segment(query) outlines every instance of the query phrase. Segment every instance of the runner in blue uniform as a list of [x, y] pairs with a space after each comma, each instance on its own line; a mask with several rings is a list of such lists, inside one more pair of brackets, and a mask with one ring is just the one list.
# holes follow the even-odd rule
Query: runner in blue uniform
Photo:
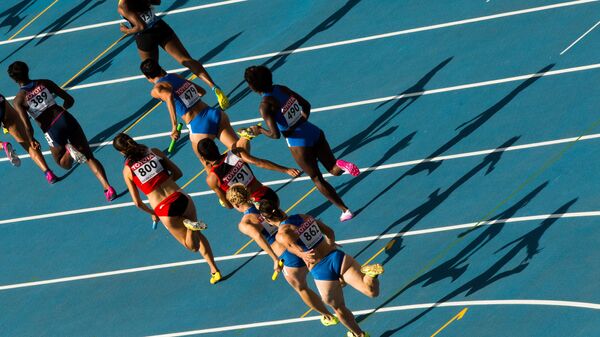
[[229, 106], [228, 98], [218, 86], [217, 86], [201, 63], [191, 57], [176, 34], [172, 29], [161, 17], [157, 16], [152, 5], [160, 5], [161, 0], [119, 0], [118, 7], [118, 12], [130, 25], [120, 24], [120, 31], [126, 34], [135, 34], [135, 38], [139, 55], [142, 60], [150, 59], [159, 60], [158, 46], [162, 48], [168, 53], [178, 62], [189, 69], [195, 75], [207, 84], [214, 92], [222, 109], [226, 110]]
[[217, 138], [230, 150], [239, 139], [231, 126], [229, 118], [225, 112], [220, 109], [210, 107], [200, 99], [206, 93], [204, 89], [176, 74], [167, 74], [154, 59], [147, 59], [140, 64], [141, 71], [154, 86], [151, 92], [152, 97], [159, 99], [165, 102], [169, 111], [172, 128], [172, 138], [176, 140], [179, 136], [177, 129], [177, 117], [181, 118], [186, 124], [190, 132], [190, 140], [195, 153], [200, 158], [197, 149], [197, 144], [201, 139], [208, 138], [212, 139]]
[[379, 296], [379, 281], [376, 277], [383, 273], [383, 267], [379, 264], [362, 266], [350, 256], [339, 250], [335, 242], [335, 235], [332, 229], [313, 217], [304, 214], [288, 215], [270, 200], [266, 199], [260, 202], [258, 206], [260, 213], [269, 223], [278, 227], [276, 238], [286, 249], [304, 260], [310, 270], [323, 301], [331, 307], [341, 322], [350, 330], [346, 336], [351, 337], [368, 337], [369, 335], [360, 328], [350, 310], [346, 307], [340, 277], [346, 283], [365, 295], [371, 297]]
[[[93, 155], [86, 137], [79, 123], [66, 109], [70, 108], [74, 105], [75, 99], [52, 81], [44, 79], [33, 80], [29, 79], [29, 68], [24, 62], [18, 61], [11, 64], [8, 69], [9, 76], [19, 85], [20, 89], [14, 100], [14, 106], [26, 127], [26, 133], [29, 139], [33, 139], [33, 131], [31, 124], [27, 122], [28, 117], [35, 120], [44, 134], [56, 163], [64, 169], [70, 169], [75, 161], [79, 163], [86, 163], [104, 188], [104, 194], [107, 201], [112, 201], [117, 195], [113, 187], [109, 183], [103, 166]], [[63, 106], [59, 105], [55, 100], [55, 95], [64, 100]], [[37, 144], [31, 144], [35, 148]]]
[[274, 271], [282, 271], [279, 261], [283, 259], [283, 272], [285, 279], [301, 298], [305, 304], [322, 315], [321, 319], [321, 323], [326, 326], [337, 324], [339, 322], [337, 318], [330, 313], [321, 299], [308, 285], [306, 281], [306, 277], [308, 270], [303, 260], [297, 256], [288, 252], [280, 243], [275, 240], [278, 227], [269, 224], [260, 214], [253, 204], [253, 199], [250, 192], [243, 184], [239, 183], [231, 186], [227, 191], [226, 196], [229, 203], [244, 215], [237, 227], [241, 232], [255, 241], [261, 249], [265, 251], [272, 259]]
[[311, 105], [307, 100], [287, 87], [280, 85], [273, 85], [271, 71], [263, 66], [253, 66], [246, 69], [245, 74], [245, 79], [251, 89], [261, 95], [262, 99], [259, 109], [260, 113], [268, 128], [264, 128], [258, 125], [242, 130], [240, 134], [248, 133], [252, 136], [263, 134], [270, 138], [278, 139], [281, 135], [285, 137], [289, 148], [295, 160], [300, 167], [312, 180], [320, 192], [331, 202], [342, 211], [340, 221], [352, 220], [353, 214], [344, 203], [333, 187], [325, 180], [318, 166], [319, 161], [332, 175], [339, 176], [345, 171], [354, 176], [358, 175], [360, 171], [354, 164], [340, 159], [336, 159], [330, 147], [322, 130], [308, 121]]

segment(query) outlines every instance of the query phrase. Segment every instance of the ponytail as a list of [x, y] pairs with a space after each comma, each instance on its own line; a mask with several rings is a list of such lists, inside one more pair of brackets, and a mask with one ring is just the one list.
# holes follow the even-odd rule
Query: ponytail
[[124, 133], [120, 133], [115, 137], [113, 141], [113, 145], [116, 150], [124, 153], [126, 158], [132, 161], [136, 161], [140, 160], [148, 154], [148, 149], [145, 145], [139, 144], [128, 135]]

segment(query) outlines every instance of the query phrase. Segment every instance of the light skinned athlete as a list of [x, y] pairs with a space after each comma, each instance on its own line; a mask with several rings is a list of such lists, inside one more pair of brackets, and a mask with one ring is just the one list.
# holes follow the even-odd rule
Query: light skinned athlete
[[258, 208], [261, 214], [269, 223], [278, 227], [276, 238], [288, 251], [302, 258], [308, 266], [323, 301], [332, 308], [340, 321], [350, 330], [346, 336], [351, 337], [366, 337], [370, 335], [359, 327], [351, 311], [346, 307], [340, 277], [346, 283], [365, 295], [371, 297], [379, 296], [379, 281], [376, 277], [383, 273], [383, 267], [379, 264], [360, 266], [357, 261], [337, 248], [334, 231], [319, 220], [304, 214], [288, 215], [278, 207], [270, 200], [264, 200], [259, 203]]
[[[210, 244], [206, 238], [200, 231], [206, 228], [205, 224], [197, 219], [195, 206], [191, 198], [180, 189], [176, 182], [182, 175], [181, 170], [162, 152], [156, 148], [150, 149], [136, 142], [127, 134], [121, 133], [114, 138], [113, 145], [117, 151], [124, 155], [126, 159], [123, 171], [123, 176], [131, 196], [136, 206], [143, 211], [151, 215], [153, 221], [161, 221], [174, 238], [190, 251], [200, 252], [209, 265], [211, 274], [210, 283], [215, 285], [221, 278], [221, 274], [215, 263]], [[152, 208], [148, 207], [141, 199], [138, 189], [147, 196]]]
[[318, 166], [319, 161], [333, 176], [339, 176], [345, 171], [355, 177], [361, 172], [354, 164], [340, 159], [336, 159], [328, 143], [323, 131], [308, 121], [311, 108], [310, 103], [297, 93], [282, 85], [273, 85], [271, 71], [263, 66], [253, 66], [246, 69], [245, 74], [245, 79], [251, 89], [263, 97], [259, 109], [260, 113], [268, 128], [257, 125], [241, 130], [241, 134], [249, 134], [253, 136], [261, 134], [274, 139], [279, 139], [282, 134], [285, 138], [292, 155], [299, 166], [311, 179], [319, 191], [332, 203], [342, 211], [339, 221], [346, 221], [353, 218], [353, 214], [334, 189], [324, 178]]
[[206, 93], [204, 89], [176, 74], [167, 74], [155, 59], [147, 59], [141, 63], [140, 70], [154, 86], [150, 95], [165, 102], [169, 112], [172, 129], [171, 137], [176, 140], [181, 135], [177, 129], [177, 117], [181, 118], [186, 124], [190, 132], [190, 140], [195, 153], [200, 158], [196, 149], [197, 143], [204, 138], [218, 138], [228, 149], [232, 148], [239, 138], [231, 126], [228, 116], [223, 110], [210, 107], [201, 100], [202, 96]]
[[[255, 241], [261, 249], [267, 253], [271, 258], [273, 262], [273, 270], [279, 272], [283, 270], [284, 276], [289, 285], [297, 292], [305, 304], [322, 315], [321, 319], [321, 323], [326, 326], [337, 324], [339, 322], [337, 318], [330, 313], [321, 299], [308, 285], [306, 281], [306, 277], [308, 270], [303, 260], [297, 256], [288, 252], [283, 245], [275, 240], [278, 228], [266, 222], [255, 207], [249, 191], [242, 183], [232, 185], [227, 191], [226, 196], [230, 204], [243, 215], [238, 227], [241, 232]], [[283, 268], [278, 264], [281, 259], [283, 262]]]
[[[34, 119], [44, 134], [56, 163], [66, 170], [70, 169], [75, 161], [79, 163], [87, 163], [90, 169], [103, 187], [106, 200], [111, 201], [115, 199], [117, 195], [114, 188], [110, 186], [103, 166], [93, 155], [86, 137], [79, 123], [67, 110], [74, 105], [74, 98], [52, 81], [45, 79], [31, 80], [29, 76], [29, 68], [24, 62], [16, 61], [9, 66], [8, 71], [9, 76], [19, 85], [20, 89], [13, 102], [16, 111], [25, 127], [27, 139], [33, 140], [33, 129], [27, 117]], [[63, 100], [63, 106], [59, 105], [55, 100], [55, 95]], [[29, 146], [39, 149], [39, 143], [36, 141]]]
[[118, 7], [118, 12], [124, 19], [128, 21], [129, 25], [121, 24], [119, 29], [125, 34], [135, 34], [135, 38], [139, 54], [142, 61], [148, 59], [159, 60], [159, 54], [158, 47], [160, 46], [178, 62], [189, 69], [195, 75], [208, 85], [215, 94], [218, 100], [220, 107], [225, 110], [229, 107], [229, 102], [227, 97], [223, 92], [214, 82], [206, 70], [201, 63], [191, 57], [176, 34], [172, 29], [162, 18], [157, 16], [152, 5], [160, 5], [161, 0], [119, 0]]
[[284, 167], [270, 161], [252, 156], [244, 146], [248, 140], [242, 137], [237, 144], [241, 147], [235, 147], [222, 155], [213, 139], [205, 138], [197, 143], [197, 150], [203, 164], [206, 168], [208, 174], [206, 180], [207, 184], [217, 195], [221, 204], [227, 208], [233, 208], [226, 197], [226, 193], [230, 187], [235, 184], [240, 183], [247, 188], [253, 200], [258, 202], [267, 195], [278, 200], [279, 200], [275, 192], [270, 188], [262, 184], [255, 176], [248, 163], [262, 168], [287, 174], [293, 177], [299, 176], [301, 172], [297, 169]]

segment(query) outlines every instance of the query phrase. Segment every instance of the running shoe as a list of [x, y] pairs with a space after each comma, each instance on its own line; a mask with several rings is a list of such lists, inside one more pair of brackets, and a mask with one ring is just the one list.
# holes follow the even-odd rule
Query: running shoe
[[358, 167], [354, 164], [350, 162], [348, 162], [340, 159], [336, 161], [336, 165], [346, 172], [355, 177], [359, 175], [360, 171]]
[[219, 271], [218, 271], [214, 273], [211, 273], [211, 277], [209, 282], [212, 284], [215, 284], [220, 281], [222, 277]]
[[112, 186], [108, 186], [110, 187], [108, 189], [104, 191], [105, 196], [107, 201], [109, 202], [113, 200], [117, 197], [117, 193], [116, 192]]
[[361, 272], [366, 275], [370, 277], [375, 278], [379, 275], [384, 273], [384, 269], [382, 265], [380, 264], [375, 264], [371, 265], [366, 265], [361, 267]]
[[347, 221], [352, 219], [354, 215], [353, 214], [348, 208], [346, 211], [342, 212], [341, 216], [340, 217], [340, 221], [342, 222]]
[[219, 106], [220, 106], [222, 110], [224, 110], [228, 109], [230, 104], [229, 103], [228, 97], [225, 94], [219, 87], [216, 86], [212, 88], [212, 89], [216, 96], [218, 100]]
[[87, 159], [82, 153], [75, 149], [75, 148], [72, 144], [68, 143], [65, 147], [74, 161], [80, 164], [86, 163]]
[[332, 318], [327, 318], [327, 316], [323, 315], [320, 320], [323, 326], [330, 326], [335, 325], [339, 323], [339, 319], [335, 316], [329, 316]]
[[197, 221], [193, 221], [188, 219], [184, 219], [183, 222], [184, 226], [189, 229], [193, 231], [198, 231], [207, 229], [207, 225], [203, 222], [201, 220]]
[[8, 159], [12, 165], [17, 167], [21, 165], [21, 161], [16, 152], [12, 146], [12, 144], [8, 142], [3, 142], [2, 141], [1, 146], [4, 150]]
[[253, 133], [250, 128], [250, 127], [246, 128], [242, 128], [238, 129], [237, 134], [242, 138], [244, 138], [248, 140], [251, 140], [257, 136], [259, 135]]
[[[347, 337], [358, 337], [357, 335], [350, 331], [347, 332]], [[364, 332], [364, 337], [370, 337], [370, 335], [366, 332]]]
[[58, 181], [58, 177], [49, 169], [44, 173], [46, 179], [49, 184], [53, 184], [57, 182]]

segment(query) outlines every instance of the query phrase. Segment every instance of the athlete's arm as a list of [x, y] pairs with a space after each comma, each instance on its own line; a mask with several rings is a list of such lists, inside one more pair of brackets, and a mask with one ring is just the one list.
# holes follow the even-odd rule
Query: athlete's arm
[[214, 191], [218, 198], [222, 206], [229, 209], [232, 209], [233, 207], [229, 201], [226, 198], [225, 192], [219, 187], [219, 183], [218, 179], [214, 173], [210, 172], [209, 171], [206, 180], [208, 186]]
[[176, 181], [183, 176], [183, 174], [180, 168], [172, 161], [160, 150], [156, 148], [152, 148], [151, 151], [162, 159], [163, 162], [162, 162], [165, 167], [171, 174], [171, 178], [175, 181]]
[[174, 139], [179, 139], [180, 134], [177, 130], [177, 119], [174, 98], [172, 93], [171, 86], [165, 83], [156, 84], [151, 92], [151, 96], [155, 98], [159, 99], [165, 102], [167, 106], [169, 113], [170, 119], [172, 126], [172, 130], [171, 137]]
[[145, 23], [141, 19], [138, 14], [130, 10], [127, 5], [127, 1], [122, 1], [118, 6], [118, 10], [119, 14], [123, 17], [133, 26], [129, 28], [122, 23], [120, 25], [120, 31], [128, 35], [137, 33], [143, 31], [146, 27]]
[[257, 125], [252, 127], [252, 132], [256, 134], [261, 133], [269, 138], [278, 139], [281, 137], [279, 130], [276, 125], [275, 116], [278, 111], [278, 107], [274, 105], [274, 103], [269, 101], [269, 99], [264, 99], [261, 103], [259, 107], [259, 111], [268, 128], [268, 129], [263, 128]]
[[276, 236], [276, 240], [282, 244], [288, 251], [304, 260], [309, 263], [313, 263], [315, 261], [314, 256], [314, 252], [312, 249], [308, 251], [303, 251], [301, 247], [296, 243], [297, 236], [291, 228], [290, 226], [280, 226], [278, 232]]
[[315, 219], [315, 220], [319, 227], [322, 233], [324, 234], [331, 245], [335, 246], [335, 234], [333, 230], [318, 219]]
[[275, 163], [268, 160], [256, 157], [252, 155], [245, 149], [241, 147], [236, 147], [234, 143], [234, 147], [232, 148], [232, 152], [239, 157], [245, 162], [256, 166], [262, 168], [290, 175], [290, 176], [295, 177], [299, 176], [302, 172], [300, 170], [293, 168], [288, 168]]
[[[24, 92], [19, 92], [16, 96], [13, 102], [14, 108], [17, 112], [18, 115], [21, 122], [25, 127], [26, 135], [30, 143], [30, 145], [33, 149], [38, 150], [40, 149], [40, 144], [34, 138], [34, 131], [28, 116], [27, 113], [27, 107], [25, 103]], [[8, 100], [6, 103], [8, 104]]]
[[73, 97], [51, 80], [39, 80], [42, 84], [48, 88], [51, 93], [56, 95], [62, 99], [63, 99], [63, 108], [68, 110], [70, 108], [74, 105], [75, 101]]
[[297, 93], [290, 89], [286, 87], [282, 87], [286, 90], [297, 99], [302, 108], [302, 114], [307, 120], [309, 116], [311, 111], [311, 104], [303, 97]]
[[272, 258], [273, 262], [278, 262], [279, 259], [265, 238], [260, 233], [261, 229], [259, 228], [260, 224], [255, 224], [245, 220], [245, 216], [239, 224], [238, 228], [242, 233], [254, 240], [263, 251], [264, 251]]
[[136, 207], [149, 214], [153, 217], [154, 221], [156, 216], [154, 211], [143, 202], [135, 185], [133, 181], [131, 170], [126, 165], [123, 170], [123, 176], [128, 189], [134, 203]]

